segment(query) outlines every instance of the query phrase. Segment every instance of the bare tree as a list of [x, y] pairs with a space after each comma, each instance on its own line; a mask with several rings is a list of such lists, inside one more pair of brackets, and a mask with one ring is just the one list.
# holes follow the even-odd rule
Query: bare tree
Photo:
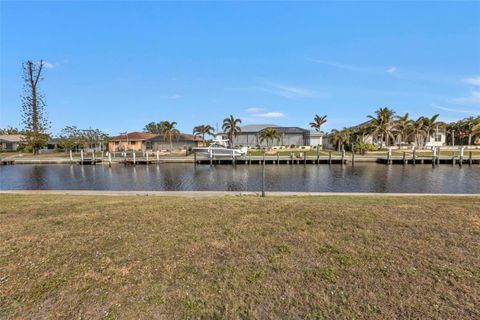
[[49, 124], [45, 114], [45, 100], [43, 94], [38, 89], [39, 82], [43, 80], [42, 73], [45, 63], [42, 59], [37, 63], [28, 60], [22, 64], [24, 85], [24, 90], [22, 98], [22, 118], [25, 129], [25, 143], [32, 148], [34, 154], [36, 154], [40, 148], [46, 144], [48, 139], [47, 131]]

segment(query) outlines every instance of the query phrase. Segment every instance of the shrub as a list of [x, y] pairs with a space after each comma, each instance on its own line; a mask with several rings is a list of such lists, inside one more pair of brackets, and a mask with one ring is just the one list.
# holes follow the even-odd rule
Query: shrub
[[376, 151], [379, 149], [374, 144], [362, 143], [357, 143], [355, 146], [355, 151], [359, 152], [361, 154], [365, 154], [365, 152], [372, 151]]

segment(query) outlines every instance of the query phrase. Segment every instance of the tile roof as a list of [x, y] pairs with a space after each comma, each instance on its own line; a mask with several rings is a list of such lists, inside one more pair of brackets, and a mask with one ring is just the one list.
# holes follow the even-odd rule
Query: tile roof
[[23, 135], [11, 134], [9, 135], [0, 135], [0, 140], [6, 141], [9, 142], [21, 142], [24, 138], [25, 136]]
[[[149, 133], [143, 132], [130, 132], [126, 135], [124, 136], [118, 136], [112, 137], [112, 140], [117, 141], [125, 141], [130, 140], [128, 141], [137, 140], [146, 140], [158, 136], [158, 134]], [[127, 140], [127, 135], [128, 137], [128, 139]]]

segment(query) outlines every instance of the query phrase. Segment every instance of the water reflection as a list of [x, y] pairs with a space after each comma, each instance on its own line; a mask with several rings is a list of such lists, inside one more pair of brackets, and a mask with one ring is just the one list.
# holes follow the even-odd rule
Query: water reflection
[[[207, 165], [195, 166], [188, 164], [162, 164], [147, 166], [131, 166], [115, 165], [111, 167], [99, 165], [95, 166], [61, 165], [17, 165], [0, 167], [0, 189], [65, 189], [120, 190], [217, 190], [240, 191], [259, 191], [261, 187], [261, 165], [239, 165], [235, 166], [223, 165], [211, 167]], [[390, 166], [368, 163], [359, 163], [354, 166], [328, 165], [266, 165], [266, 191], [304, 191], [351, 192], [410, 192], [433, 193], [480, 193], [480, 169], [478, 165], [461, 167], [457, 166], [443, 165], [433, 169], [430, 165], [396, 165]]]

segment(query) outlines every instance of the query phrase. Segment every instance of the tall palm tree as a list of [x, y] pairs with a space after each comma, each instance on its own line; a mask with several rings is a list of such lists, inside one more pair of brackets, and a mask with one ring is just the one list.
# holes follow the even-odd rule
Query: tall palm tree
[[214, 134], [214, 129], [212, 126], [208, 125], [198, 125], [193, 128], [193, 134], [196, 135], [200, 136], [201, 135], [203, 140], [205, 140], [205, 135], [207, 134], [211, 136], [215, 135]]
[[161, 134], [165, 135], [164, 136], [165, 141], [169, 141], [170, 145], [170, 154], [173, 150], [173, 146], [172, 139], [174, 138], [178, 138], [180, 134], [179, 130], [174, 127], [178, 124], [176, 122], [162, 121], [162, 129]]
[[427, 142], [434, 130], [438, 129], [439, 127], [443, 125], [442, 123], [437, 121], [439, 114], [435, 114], [437, 115], [433, 115], [431, 118], [425, 117], [423, 117], [423, 125], [424, 137], [424, 141]]
[[315, 114], [314, 121], [310, 123], [310, 127], [314, 128], [317, 132], [320, 132], [321, 130], [321, 126], [327, 122], [327, 117], [326, 115], [322, 116], [316, 115]]
[[471, 145], [473, 136], [476, 135], [475, 132], [474, 128], [477, 127], [478, 127], [478, 123], [480, 123], [480, 117], [474, 118], [476, 117], [470, 117], [466, 119], [465, 119], [461, 122], [463, 122], [462, 128], [463, 126], [463, 130], [468, 136], [468, 145]]
[[241, 127], [240, 129], [239, 124], [241, 124], [241, 120], [239, 119], [234, 118], [231, 114], [230, 117], [224, 119], [223, 122], [222, 128], [227, 135], [231, 146], [233, 146], [233, 138], [238, 134], [241, 132]]
[[408, 113], [404, 114], [406, 115], [400, 116], [395, 116], [394, 129], [394, 130], [398, 135], [399, 140], [398, 142], [400, 147], [401, 142], [405, 142], [403, 141], [409, 136], [412, 131], [412, 120], [408, 118], [410, 117]]
[[389, 145], [390, 138], [393, 138], [392, 130], [393, 124], [393, 117], [395, 112], [387, 107], [383, 107], [385, 108], [380, 108], [375, 112], [376, 116], [370, 115], [367, 117], [371, 119], [370, 124], [370, 129], [371, 133], [377, 136], [380, 135], [381, 139], [381, 147], [383, 147], [384, 141], [388, 147]]
[[347, 128], [343, 128], [345, 129], [338, 131], [340, 130], [333, 129], [330, 134], [330, 140], [332, 144], [337, 146], [337, 151], [340, 152], [341, 150], [341, 146], [345, 144], [350, 142], [351, 134], [350, 130]]
[[414, 133], [415, 137], [415, 143], [418, 148], [423, 148], [423, 136], [425, 133], [424, 125], [425, 121], [425, 117], [421, 116], [418, 119], [412, 122], [412, 129]]
[[260, 137], [260, 142], [266, 141], [267, 143], [267, 148], [268, 146], [268, 142], [271, 141], [272, 141], [272, 145], [274, 140], [279, 140], [281, 136], [279, 132], [273, 128], [266, 128], [260, 132], [259, 139]]

